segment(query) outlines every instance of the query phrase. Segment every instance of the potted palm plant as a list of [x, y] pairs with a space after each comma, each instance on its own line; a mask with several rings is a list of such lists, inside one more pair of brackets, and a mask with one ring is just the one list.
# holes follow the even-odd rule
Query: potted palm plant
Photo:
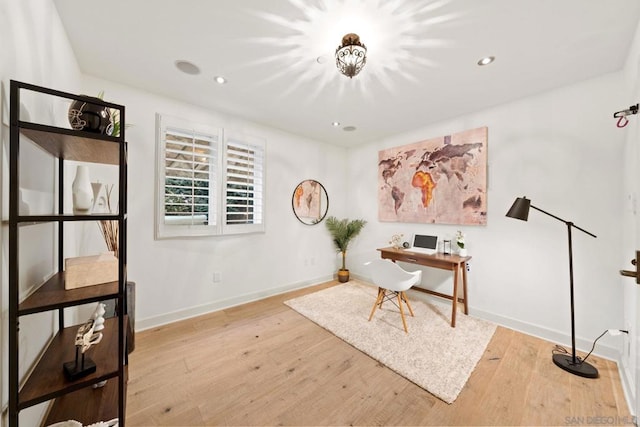
[[333, 216], [331, 216], [326, 219], [326, 226], [333, 239], [334, 244], [338, 252], [342, 253], [342, 267], [338, 272], [338, 278], [341, 283], [349, 282], [349, 271], [346, 267], [346, 252], [350, 242], [353, 238], [357, 236], [365, 225], [366, 221], [361, 219], [349, 220], [345, 218], [340, 220]]

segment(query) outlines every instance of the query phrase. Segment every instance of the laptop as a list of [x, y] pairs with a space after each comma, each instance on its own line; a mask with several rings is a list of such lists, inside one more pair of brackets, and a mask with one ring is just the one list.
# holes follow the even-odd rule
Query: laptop
[[423, 235], [415, 234], [413, 240], [412, 247], [408, 250], [415, 252], [427, 254], [433, 254], [437, 253], [438, 236], [427, 235]]

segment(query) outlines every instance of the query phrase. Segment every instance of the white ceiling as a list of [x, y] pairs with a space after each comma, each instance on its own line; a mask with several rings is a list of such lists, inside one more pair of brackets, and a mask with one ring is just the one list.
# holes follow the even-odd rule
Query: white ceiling
[[[83, 73], [89, 74], [244, 118], [310, 138], [344, 146], [352, 146], [610, 72], [621, 70], [640, 16], [640, 0], [214, 0], [113, 0], [87, 3], [76, 0], [54, 0]], [[357, 32], [368, 49], [367, 66], [352, 80], [338, 73], [333, 55], [344, 33]], [[199, 76], [179, 72], [173, 62], [187, 59], [201, 69]], [[478, 59], [493, 54], [497, 61], [486, 67], [477, 66]], [[228, 83], [220, 86], [213, 81], [218, 74], [228, 78]], [[356, 131], [343, 131], [344, 126], [356, 126]], [[330, 125], [335, 121], [342, 123], [338, 128]]]

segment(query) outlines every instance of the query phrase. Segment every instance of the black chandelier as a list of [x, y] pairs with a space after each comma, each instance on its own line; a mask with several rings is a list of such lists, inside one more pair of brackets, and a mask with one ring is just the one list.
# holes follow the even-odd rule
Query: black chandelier
[[358, 35], [354, 33], [348, 33], [342, 39], [342, 45], [339, 46], [336, 51], [336, 65], [341, 73], [350, 78], [358, 74], [364, 66], [366, 62], [366, 54], [367, 50], [365, 45], [361, 43]]

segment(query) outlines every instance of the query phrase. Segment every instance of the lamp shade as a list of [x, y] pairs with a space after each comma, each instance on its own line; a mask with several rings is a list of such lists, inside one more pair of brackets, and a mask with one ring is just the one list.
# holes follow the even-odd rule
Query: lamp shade
[[530, 208], [530, 200], [525, 197], [517, 198], [505, 216], [509, 217], [519, 219], [527, 222]]

